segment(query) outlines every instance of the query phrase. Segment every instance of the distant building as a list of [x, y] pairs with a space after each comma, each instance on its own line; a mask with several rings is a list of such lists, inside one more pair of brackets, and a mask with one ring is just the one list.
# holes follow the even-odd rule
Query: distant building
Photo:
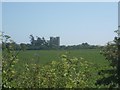
[[59, 48], [60, 44], [60, 37], [50, 37], [50, 44], [52, 47]]

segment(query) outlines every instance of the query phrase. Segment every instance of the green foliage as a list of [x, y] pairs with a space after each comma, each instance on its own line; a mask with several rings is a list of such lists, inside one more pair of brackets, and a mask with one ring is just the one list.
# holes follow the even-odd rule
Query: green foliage
[[57, 49], [62, 50], [71, 50], [86, 49], [100, 49], [104, 46], [91, 45], [86, 42], [78, 45], [72, 45], [68, 46], [70, 45], [66, 46], [64, 45], [60, 46], [59, 43], [60, 45], [59, 38], [60, 37], [50, 37], [50, 40], [46, 40], [44, 37], [40, 37], [36, 36], [36, 40], [33, 35], [30, 35], [29, 39], [30, 37], [30, 44], [21, 43], [21, 44], [14, 43], [16, 47], [16, 50], [20, 50], [20, 45], [23, 49], [32, 50], [59, 50]]
[[103, 54], [106, 58], [106, 60], [109, 60], [111, 66], [116, 67], [117, 67], [118, 61], [118, 49], [117, 42], [117, 38], [116, 36], [113, 42], [110, 42], [104, 47], [102, 52], [100, 53]]
[[95, 77], [93, 73], [91, 72], [91, 68], [90, 68], [93, 64], [86, 61], [82, 58], [81, 59], [75, 58], [69, 58], [65, 55], [62, 55], [61, 60], [62, 61], [56, 62], [57, 61], [52, 61], [52, 62], [46, 65], [42, 66], [38, 65], [34, 63], [35, 64], [26, 64], [25, 67], [24, 71], [21, 74], [20, 72], [17, 76], [19, 77], [15, 80], [14, 78], [14, 82], [17, 84], [13, 86], [15, 87], [28, 88], [60, 88], [80, 88], [91, 87], [95, 87], [94, 85], [93, 78]]
[[2, 52], [2, 77], [3, 75], [2, 79], [2, 83], [3, 87], [8, 88], [13, 87], [15, 82], [14, 81], [15, 77], [16, 79], [16, 75], [17, 71], [15, 71], [14, 66], [17, 62], [19, 60], [17, 58], [18, 52], [15, 52], [14, 47], [12, 44], [8, 44], [10, 45], [6, 44], [7, 42], [12, 43], [13, 42], [10, 38], [10, 36], [6, 35], [4, 35], [3, 38], [2, 42], [4, 43], [3, 46], [4, 50]]
[[94, 85], [95, 80], [94, 79], [96, 75], [97, 74], [90, 71], [92, 71], [94, 67], [92, 68], [90, 67], [94, 66], [93, 64], [85, 60], [83, 59], [85, 58], [78, 58], [74, 57], [74, 58], [69, 57], [66, 55], [62, 55], [60, 61], [53, 61], [49, 63], [44, 65], [40, 65], [36, 63], [26, 64], [23, 65], [25, 68], [20, 72], [15, 69], [15, 65], [18, 63], [18, 59], [17, 57], [19, 53], [18, 51], [16, 52], [14, 48], [15, 47], [11, 45], [13, 44], [6, 45], [6, 42], [12, 43], [9, 36], [5, 36], [4, 47], [2, 60], [3, 64], [2, 69], [3, 67], [2, 74], [3, 78], [2, 79], [3, 84], [2, 85], [3, 88], [54, 88], [78, 88], [91, 87], [95, 87], [95, 83]]
[[32, 40], [30, 40], [31, 44], [30, 45], [26, 45], [29, 51], [30, 50], [41, 50], [46, 49], [44, 50], [49, 49], [50, 49], [50, 46], [48, 41], [44, 39], [46, 38], [43, 37], [41, 38], [37, 36], [36, 35], [37, 39], [36, 41], [33, 35], [30, 35], [30, 39]]
[[26, 44], [22, 43], [21, 42], [20, 46], [23, 51], [25, 51], [27, 48]]
[[[95, 83], [96, 79], [98, 78], [97, 75], [96, 71], [98, 71], [99, 67], [98, 65], [88, 62], [89, 57], [87, 60], [81, 57], [80, 58], [74, 57], [74, 54], [76, 55], [76, 53], [75, 52], [72, 56], [69, 56], [70, 53], [68, 52], [65, 53], [67, 54], [63, 54], [58, 61], [56, 60], [43, 65], [38, 63], [38, 62], [25, 63], [24, 62], [22, 66], [18, 63], [23, 59], [18, 60], [18, 55], [20, 51], [16, 51], [15, 48], [15, 46], [9, 36], [5, 35], [3, 39], [3, 45], [4, 49], [2, 55], [2, 64], [3, 62], [2, 70], [2, 77], [3, 75], [2, 82], [2, 87], [5, 88], [77, 88], [98, 87], [98, 88], [102, 86], [96, 86]], [[21, 71], [20, 71], [16, 69], [16, 65], [20, 65], [18, 66], [20, 67], [23, 67]], [[32, 59], [31, 57], [30, 59]], [[104, 87], [103, 85], [102, 87]], [[39, 58], [38, 59], [39, 61]]]
[[[80, 50], [31, 50], [21, 51], [19, 55], [18, 56], [19, 60], [20, 59], [19, 65], [25, 63], [30, 63], [28, 62], [32, 63], [34, 61], [40, 64], [47, 64], [49, 62], [54, 61], [52, 60], [59, 61], [60, 59], [61, 54], [66, 54], [70, 57], [73, 58], [71, 57], [75, 57], [79, 58], [82, 57], [86, 60], [90, 62], [94, 62], [93, 63], [98, 65], [102, 67], [106, 65], [108, 65], [108, 61], [105, 60], [104, 56], [100, 55], [99, 51], [101, 50], [99, 49], [91, 49], [93, 50], [89, 49], [84, 49]], [[33, 59], [35, 60], [32, 60]]]
[[105, 56], [106, 60], [108, 60], [110, 62], [110, 66], [112, 67], [103, 68], [97, 73], [101, 76], [100, 77], [97, 81], [97, 84], [101, 85], [105, 85], [109, 88], [118, 88], [119, 86], [118, 80], [119, 82], [118, 77], [119, 79], [118, 70], [119, 72], [118, 65], [118, 59], [119, 61], [118, 56], [118, 51], [119, 53], [118, 46], [118, 39], [119, 38], [115, 37], [113, 42], [109, 42], [103, 49], [101, 52], [101, 54]]

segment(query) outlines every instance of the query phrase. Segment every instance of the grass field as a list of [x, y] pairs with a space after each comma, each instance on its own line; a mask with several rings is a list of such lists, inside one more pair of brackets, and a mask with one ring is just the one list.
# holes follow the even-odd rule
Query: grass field
[[19, 60], [19, 64], [22, 63], [20, 64], [26, 63], [30, 63], [28, 62], [32, 63], [32, 62], [40, 64], [45, 64], [54, 60], [60, 60], [60, 56], [63, 54], [66, 54], [70, 57], [75, 57], [79, 58], [81, 57], [85, 59], [86, 60], [99, 65], [104, 66], [102, 65], [107, 65], [108, 63], [107, 59], [106, 61], [105, 58], [100, 54], [100, 50], [98, 49], [82, 49], [80, 50], [67, 50], [69, 51], [63, 50], [32, 50], [24, 51], [20, 52], [19, 56], [18, 57], [20, 61]]
[[[22, 71], [23, 73], [25, 69], [24, 69], [25, 67], [24, 66], [25, 64], [34, 63], [41, 65], [43, 65], [47, 64], [52, 61], [54, 60], [57, 61], [61, 60], [61, 55], [66, 54], [68, 54], [66, 55], [70, 58], [74, 57], [81, 58], [81, 57], [85, 59], [83, 60], [86, 60], [91, 63], [93, 63], [93, 65], [89, 68], [91, 73], [92, 73], [92, 79], [90, 79], [89, 83], [93, 83], [94, 84], [99, 77], [97, 73], [98, 73], [98, 69], [101, 70], [98, 68], [108, 66], [109, 63], [106, 59], [105, 61], [104, 55], [103, 57], [100, 53], [100, 49], [83, 49], [79, 50], [31, 50], [21, 51], [18, 56], [19, 61], [18, 62], [15, 67], [15, 68], [18, 72], [18, 75], [20, 75]], [[81, 69], [81, 72], [85, 70], [83, 69]], [[97, 69], [94, 67], [98, 66]]]
[[[106, 59], [105, 61], [104, 55], [103, 57], [100, 53], [100, 49], [83, 49], [79, 50], [67, 50], [69, 51], [63, 50], [32, 50], [24, 51], [20, 52], [19, 57], [18, 55], [19, 61], [16, 66], [16, 69], [20, 72], [22, 71], [23, 73], [22, 69], [23, 71], [25, 67], [23, 65], [31, 63], [34, 63], [42, 65], [46, 64], [54, 60], [57, 61], [59, 61], [62, 54], [67, 54], [70, 58], [75, 57], [79, 58], [81, 57], [90, 62], [91, 63], [95, 64], [93, 65], [95, 66], [91, 67], [91, 71], [94, 75], [95, 73], [94, 80], [91, 82], [95, 82], [97, 79], [98, 78], [97, 74], [98, 70], [97, 72], [98, 69], [103, 68], [107, 66], [108, 66], [109, 63]], [[99, 68], [97, 69], [95, 69], [96, 65]]]
[[[67, 54], [70, 58], [75, 57], [79, 58], [81, 57], [88, 61], [93, 63], [97, 65], [102, 67], [108, 65], [109, 63], [106, 59], [105, 61], [104, 55], [103, 57], [100, 53], [100, 49], [83, 49], [79, 50], [31, 50], [21, 51], [18, 56], [19, 60], [19, 61], [16, 66], [17, 69], [19, 70], [23, 69], [23, 65], [27, 63], [30, 64], [28, 63], [32, 63], [43, 64], [41, 65], [46, 64], [54, 60], [57, 61], [59, 61], [62, 54]], [[3, 53], [0, 53], [0, 57], [2, 54]], [[0, 61], [1, 62], [2, 62], [1, 58]]]

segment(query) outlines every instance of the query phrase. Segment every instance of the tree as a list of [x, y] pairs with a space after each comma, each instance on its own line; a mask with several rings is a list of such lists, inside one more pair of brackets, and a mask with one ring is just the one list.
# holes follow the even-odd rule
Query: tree
[[20, 46], [23, 51], [25, 51], [27, 49], [27, 45], [23, 43], [21, 43]]
[[[111, 88], [120, 88], [120, 56], [119, 58], [120, 54], [120, 43], [119, 45], [120, 41], [120, 38], [119, 37], [115, 37], [113, 41], [112, 42], [108, 42], [106, 46], [105, 46], [101, 52], [101, 54], [105, 56], [106, 60], [108, 60], [110, 63], [111, 68], [109, 68], [102, 70], [101, 70], [97, 73], [104, 78], [102, 78], [97, 80], [97, 84], [102, 85], [103, 84], [104, 85], [108, 85], [110, 89]], [[108, 77], [105, 76], [106, 74], [107, 76]]]
[[35, 41], [33, 35], [30, 35], [30, 39], [32, 39], [30, 41], [32, 45], [35, 45]]

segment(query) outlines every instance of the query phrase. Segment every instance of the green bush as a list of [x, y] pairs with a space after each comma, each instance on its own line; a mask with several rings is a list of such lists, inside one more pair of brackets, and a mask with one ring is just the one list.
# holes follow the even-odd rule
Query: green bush
[[[16, 62], [17, 64], [19, 60], [18, 60], [17, 56], [19, 53], [19, 51], [16, 51], [12, 45], [12, 41], [11, 41], [9, 36], [4, 36], [5, 40], [3, 41], [3, 45], [4, 47], [2, 60], [3, 64], [2, 69], [3, 67], [2, 74], [2, 87], [5, 88], [79, 88], [92, 87], [96, 87], [95, 84], [95, 77], [97, 76], [96, 73], [92, 72], [94, 68], [95, 68], [93, 64], [89, 62], [82, 58], [78, 58], [74, 57], [75, 58], [68, 58], [70, 57], [66, 55], [62, 55], [60, 61], [53, 61], [45, 65], [39, 65], [36, 63], [26, 64], [22, 65], [25, 67], [22, 71], [22, 72], [17, 71], [15, 68]], [[5, 43], [9, 42], [9, 45]]]
[[71, 58], [71, 59], [66, 56], [67, 55], [62, 55], [61, 60], [60, 62], [53, 61], [47, 65], [41, 66], [40, 66], [36, 64], [29, 64], [31, 65], [26, 64], [25, 67], [26, 67], [24, 72], [20, 75], [18, 84], [19, 86], [17, 87], [23, 87], [42, 88], [53, 88], [51, 87], [58, 88], [75, 88], [94, 87], [94, 83], [91, 82], [93, 78], [93, 74], [90, 69], [91, 69], [92, 64], [87, 62], [87, 61], [81, 59], [75, 58]]
[[108, 60], [110, 62], [110, 66], [105, 67], [107, 68], [102, 68], [98, 73], [98, 75], [101, 77], [97, 80], [97, 84], [101, 85], [99, 86], [103, 85], [108, 87], [109, 88], [119, 88], [119, 85], [118, 80], [119, 82], [118, 77], [119, 79], [118, 70], [119, 72], [118, 65], [118, 59], [119, 61], [118, 56], [118, 51], [119, 53], [118, 46], [118, 38], [116, 37], [115, 36], [114, 41], [110, 42], [105, 46], [101, 52], [101, 54], [105, 56], [106, 60]]

